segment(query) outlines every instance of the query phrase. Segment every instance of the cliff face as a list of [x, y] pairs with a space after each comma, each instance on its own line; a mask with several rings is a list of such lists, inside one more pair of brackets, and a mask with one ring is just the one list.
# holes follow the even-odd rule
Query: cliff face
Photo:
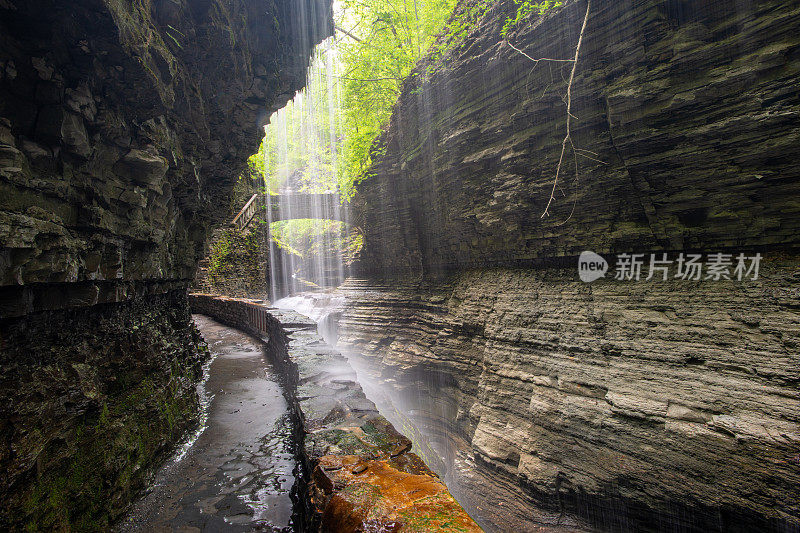
[[108, 0], [46, 1], [1, 0], [0, 5], [0, 352], [2, 424], [0, 529], [105, 529], [143, 485], [148, 472], [195, 420], [195, 392], [202, 352], [191, 322], [185, 293], [201, 256], [209, 227], [226, 213], [230, 191], [249, 155], [256, 151], [267, 116], [302, 87], [311, 47], [332, 32], [329, 0]]
[[331, 32], [329, 2], [312, 0], [205, 2], [88, 0], [79, 2], [3, 2], [0, 95], [0, 197], [2, 317], [17, 316], [34, 311], [125, 300], [138, 290], [162, 291], [165, 280], [186, 283], [193, 277], [210, 222], [224, 214], [229, 193], [246, 160], [257, 147], [269, 109], [279, 107], [303, 85], [310, 47]]
[[[780, 1], [737, 2], [593, 1], [572, 90], [573, 143], [579, 151], [577, 180], [570, 145], [549, 217], [541, 218], [551, 192], [566, 127], [564, 96], [572, 63], [532, 62], [500, 39], [499, 30], [514, 4], [506, 1], [493, 6], [460, 47], [447, 53], [432, 69], [423, 68], [405, 88], [379, 148], [384, 152], [358, 190], [362, 207], [359, 222], [365, 233], [364, 263], [371, 273], [418, 272], [437, 274], [443, 270], [490, 265], [522, 265], [592, 250], [602, 252], [796, 246], [799, 216], [797, 156], [800, 144], [797, 119], [800, 103], [795, 85], [800, 66], [797, 5]], [[509, 34], [509, 41], [533, 58], [572, 59], [585, 12], [586, 2], [568, 2], [563, 8]]]
[[481, 524], [502, 531], [528, 529], [532, 520], [553, 520], [539, 509], [576, 514], [604, 528], [643, 531], [677, 528], [690, 531], [732, 531], [777, 530], [800, 521], [800, 403], [797, 347], [800, 340], [800, 322], [796, 258], [766, 264], [758, 281], [745, 285], [726, 282], [631, 282], [601, 281], [588, 285], [576, 280], [572, 270], [475, 270], [452, 276], [434, 285], [354, 283], [345, 286], [349, 304], [339, 323], [341, 348], [362, 355], [400, 398], [411, 398], [410, 407], [430, 440], [442, 440], [453, 457], [451, 490]]
[[0, 396], [2, 403], [0, 478], [0, 527], [6, 531], [106, 530], [145, 485], [151, 468], [168, 457], [174, 446], [197, 421], [198, 402], [195, 388], [207, 351], [191, 321], [184, 290], [92, 308], [37, 313], [26, 320], [0, 322], [2, 338]]
[[[498, 33], [513, 3], [495, 4], [459, 49], [444, 53], [444, 68], [420, 69], [417, 79], [408, 83], [378, 148], [372, 176], [360, 183], [356, 217], [364, 233], [363, 273], [371, 279], [347, 286], [349, 301], [340, 323], [342, 347], [364, 356], [397, 392], [417, 399], [413, 408], [454, 451], [454, 470], [465, 488], [465, 502], [489, 527], [530, 529], [535, 505], [576, 513], [603, 527], [638, 530], [743, 531], [796, 528], [799, 520], [800, 425], [798, 417], [798, 215], [798, 94], [795, 86], [800, 63], [800, 11], [797, 4], [765, 0], [756, 2], [593, 1], [573, 88], [573, 141], [578, 153], [577, 180], [570, 146], [550, 217], [541, 218], [549, 197], [565, 131], [564, 94], [571, 64], [532, 62], [503, 42]], [[760, 251], [766, 255], [758, 281], [616, 281], [609, 278], [588, 285], [578, 281], [574, 258], [584, 249], [604, 253], [674, 251]], [[572, 58], [587, 3], [578, 0], [510, 33], [509, 41], [533, 58]], [[377, 276], [406, 282], [378, 283]]]

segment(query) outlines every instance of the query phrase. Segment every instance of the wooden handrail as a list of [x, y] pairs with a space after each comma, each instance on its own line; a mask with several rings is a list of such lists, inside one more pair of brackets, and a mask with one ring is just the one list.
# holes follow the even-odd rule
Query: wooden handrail
[[256, 192], [248, 201], [233, 220], [231, 224], [236, 226], [240, 231], [247, 227], [254, 217], [259, 203], [256, 201], [261, 195]]
[[[241, 231], [248, 227], [254, 218], [259, 208], [268, 208], [274, 211], [271, 221], [285, 220], [281, 216], [294, 215], [294, 218], [328, 218], [334, 220], [341, 220], [341, 211], [338, 207], [340, 200], [337, 193], [296, 193], [280, 195], [270, 195], [262, 200], [261, 194], [257, 193], [252, 196], [232, 221], [231, 224]], [[318, 204], [324, 204], [327, 208], [320, 210], [313, 207]], [[277, 203], [281, 203], [286, 213], [277, 208]], [[324, 213], [326, 217], [319, 217]]]
[[235, 217], [232, 222], [232, 224], [236, 224], [239, 219], [248, 209], [257, 198], [260, 194], [254, 194], [248, 201]]

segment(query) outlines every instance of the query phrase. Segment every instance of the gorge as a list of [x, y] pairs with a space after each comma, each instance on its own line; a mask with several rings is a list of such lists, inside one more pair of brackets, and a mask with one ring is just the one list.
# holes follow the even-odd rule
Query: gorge
[[[2, 496], [0, 529], [14, 531], [176, 530], [358, 531], [800, 531], [800, 88], [800, 3], [775, 0], [570, 0], [559, 2], [461, 0], [426, 50], [419, 43], [410, 72], [396, 76], [395, 102], [370, 142], [363, 172], [343, 185], [353, 162], [340, 158], [356, 141], [346, 126], [348, 80], [363, 74], [340, 70], [350, 43], [361, 45], [376, 35], [340, 15], [372, 3], [322, 0], [0, 0], [0, 365]], [[219, 407], [206, 421], [198, 388], [226, 376], [208, 373], [210, 355], [223, 338], [235, 339], [224, 363], [234, 381], [252, 371], [270, 377], [235, 404], [229, 384], [214, 389]], [[181, 446], [200, 455], [237, 413], [256, 422], [215, 441], [242, 475], [206, 477], [180, 462]], [[426, 2], [386, 3], [372, 29], [411, 27], [397, 12], [432, 9]], [[274, 481], [276, 467], [282, 477], [263, 514], [245, 501]], [[603, 271], [590, 281], [579, 272], [586, 251]], [[180, 495], [186, 502], [162, 506], [162, 494]], [[252, 204], [246, 223], [230, 223]], [[197, 491], [181, 492], [188, 475]]]
[[[558, 103], [568, 76], [545, 64], [534, 64], [501, 38], [503, 16], [485, 17], [464, 52], [447, 59], [447, 67], [421, 70], [420, 83], [408, 82], [386, 132], [373, 175], [359, 186], [357, 218], [364, 231], [363, 271], [370, 280], [343, 286], [349, 301], [339, 325], [345, 346], [380, 364], [380, 373], [423, 397], [433, 418], [449, 411], [444, 423], [470, 485], [481, 487], [500, 478], [507, 495], [522, 492], [555, 510], [576, 512], [606, 530], [755, 531], [796, 527], [798, 426], [797, 269], [797, 153], [797, 7], [779, 1], [747, 5], [713, 2], [595, 2], [572, 89], [577, 175], [571, 165], [547, 217], [543, 218], [563, 137], [564, 107]], [[675, 278], [644, 280], [650, 254], [677, 259], [680, 252], [739, 253], [758, 250], [765, 255], [757, 282], [739, 283], [723, 279], [692, 282]], [[586, 8], [578, 1], [507, 38], [542, 58], [569, 58]], [[577, 256], [586, 249], [602, 254], [643, 253], [642, 280], [606, 278], [587, 285], [576, 278]], [[510, 497], [506, 508], [489, 511], [500, 530], [515, 530], [532, 511]]]

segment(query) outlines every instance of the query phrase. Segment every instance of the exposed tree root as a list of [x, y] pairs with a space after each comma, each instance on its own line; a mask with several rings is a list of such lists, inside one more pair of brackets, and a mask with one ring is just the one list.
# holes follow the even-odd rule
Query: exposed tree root
[[[586, 27], [587, 27], [590, 13], [591, 0], [587, 0], [587, 5], [586, 12], [576, 48], [571, 72], [567, 87], [566, 98], [566, 110], [567, 114], [566, 123], [566, 134], [562, 142], [562, 148], [550, 197], [541, 218], [549, 215], [549, 209], [555, 197], [554, 196], [559, 180], [568, 143], [572, 150], [575, 161], [576, 181], [578, 178], [578, 172], [577, 153], [574, 146], [571, 135], [571, 122], [574, 117], [572, 113], [572, 88], [577, 67], [582, 43]], [[571, 213], [567, 220], [573, 215]]]

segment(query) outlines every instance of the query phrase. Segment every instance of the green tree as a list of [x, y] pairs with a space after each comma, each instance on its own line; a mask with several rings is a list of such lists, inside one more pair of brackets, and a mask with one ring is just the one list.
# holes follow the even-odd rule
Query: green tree
[[[317, 48], [309, 70], [306, 88], [279, 112], [273, 115], [258, 153], [249, 160], [250, 174], [263, 176], [266, 190], [274, 194], [284, 190], [313, 193], [338, 190], [345, 201], [353, 197], [356, 183], [364, 178], [371, 164], [371, 149], [376, 138], [387, 125], [404, 80], [437, 40], [437, 35], [445, 28], [445, 37], [464, 30], [464, 17], [452, 17], [457, 0], [342, 0], [335, 16], [337, 29], [335, 43], [327, 42]], [[272, 224], [271, 233], [275, 242], [285, 249], [306, 257], [322, 254], [332, 246], [345, 251], [345, 255], [354, 256], [361, 243], [358, 231], [343, 231], [341, 224], [309, 220], [291, 220]]]
[[370, 149], [375, 139], [388, 123], [394, 105], [400, 93], [401, 84], [417, 63], [429, 49], [453, 12], [457, 0], [344, 0], [341, 11], [337, 15], [337, 21], [341, 69], [344, 145], [341, 150], [340, 179], [341, 191], [352, 196], [354, 183], [363, 178], [371, 163]]

